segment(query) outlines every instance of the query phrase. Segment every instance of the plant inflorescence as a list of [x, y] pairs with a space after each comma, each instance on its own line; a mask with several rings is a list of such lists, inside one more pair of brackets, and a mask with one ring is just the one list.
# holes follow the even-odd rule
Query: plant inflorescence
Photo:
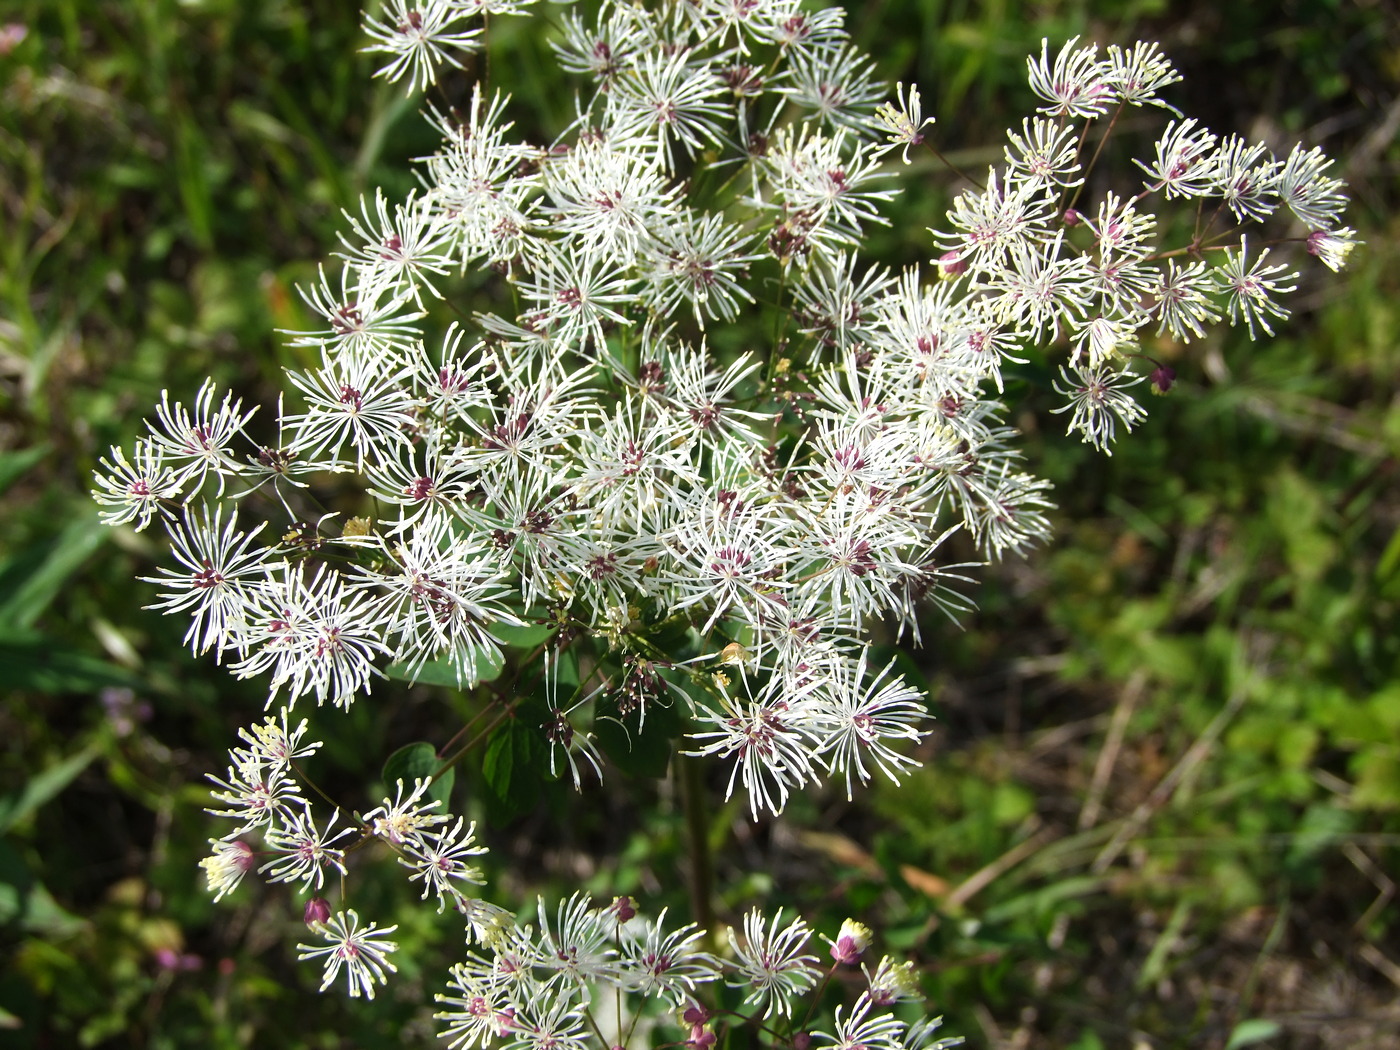
[[[164, 398], [144, 440], [105, 461], [96, 494], [110, 525], [166, 526], [177, 564], [157, 575], [158, 608], [191, 616], [187, 641], [242, 677], [265, 676], [278, 715], [246, 730], [215, 795], [233, 826], [204, 865], [220, 896], [252, 869], [311, 895], [307, 918], [327, 943], [301, 950], [369, 996], [394, 968], [388, 932], [319, 897], [350, 851], [378, 842], [400, 861], [423, 896], [461, 911], [483, 950], [455, 968], [443, 1018], [454, 1045], [628, 1045], [663, 1022], [644, 1003], [664, 1003], [682, 1041], [701, 1048], [716, 1038], [704, 987], [724, 981], [742, 989], [754, 1025], [836, 1046], [929, 1047], [934, 1025], [907, 1027], [885, 1009], [913, 988], [899, 964], [881, 963], [850, 1010], [822, 1031], [794, 1018], [793, 998], [820, 982], [805, 923], [751, 914], [727, 959], [702, 948], [703, 932], [639, 919], [626, 899], [601, 908], [578, 896], [529, 927], [469, 892], [481, 882], [473, 827], [448, 813], [443, 777], [471, 747], [528, 732], [541, 770], [583, 783], [642, 748], [723, 758], [754, 815], [782, 810], [794, 790], [832, 778], [845, 788], [909, 768], [925, 714], [919, 688], [870, 656], [868, 626], [879, 618], [917, 641], [923, 609], [964, 610], [968, 564], [948, 555], [958, 533], [987, 561], [1023, 551], [1047, 537], [1048, 486], [1023, 466], [1002, 382], [1031, 349], [1063, 348], [1057, 390], [1071, 430], [1102, 450], [1145, 416], [1136, 389], [1168, 390], [1173, 372], [1141, 351], [1144, 334], [1191, 340], [1222, 320], [1271, 333], [1298, 275], [1271, 253], [1291, 241], [1336, 270], [1355, 239], [1339, 220], [1346, 200], [1321, 151], [1296, 147], [1284, 156], [1184, 117], [1161, 94], [1180, 78], [1153, 43], [1101, 50], [1075, 40], [1027, 60], [1038, 111], [1008, 132], [1004, 163], [968, 179], [930, 241], [931, 266], [893, 273], [860, 257], [867, 234], [899, 187], [890, 158], [933, 144], [917, 88], [900, 86], [893, 101], [845, 34], [841, 10], [806, 11], [794, 0], [678, 0], [565, 11], [552, 41], [561, 68], [582, 78], [573, 123], [552, 142], [529, 143], [512, 134], [509, 98], [478, 83], [464, 109], [428, 107], [442, 145], [422, 162], [422, 189], [397, 202], [376, 193], [350, 221], [338, 263], [302, 294], [319, 322], [290, 341], [316, 365], [287, 372], [287, 395], [266, 435], [239, 399], [206, 383], [190, 406]], [[476, 689], [484, 716], [367, 814], [317, 813], [302, 765], [318, 746], [288, 713], [300, 699], [347, 708], [386, 673]], [[366, 26], [387, 75], [418, 91], [487, 40], [486, 23], [527, 4], [392, 0]], [[1135, 186], [1090, 193], [1087, 179], [1125, 111], [1143, 108], [1164, 122]], [[442, 326], [437, 320], [463, 272], [493, 272], [501, 308]], [[1164, 248], [1158, 208], [1195, 209], [1188, 242]]]

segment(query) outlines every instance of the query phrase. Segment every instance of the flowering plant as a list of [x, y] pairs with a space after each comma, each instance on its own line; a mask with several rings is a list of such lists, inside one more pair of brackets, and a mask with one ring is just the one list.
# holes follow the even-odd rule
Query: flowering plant
[[[291, 372], [274, 434], [261, 435], [241, 400], [206, 383], [190, 407], [164, 397], [146, 438], [104, 462], [96, 494], [110, 525], [166, 526], [179, 567], [160, 570], [158, 608], [192, 616], [187, 641], [243, 677], [266, 676], [277, 716], [245, 731], [215, 795], [234, 827], [204, 863], [220, 896], [252, 869], [318, 894], [351, 850], [380, 841], [428, 895], [466, 915], [474, 938], [494, 952], [455, 971], [448, 1032], [459, 1044], [573, 1042], [604, 1027], [586, 1011], [596, 985], [668, 998], [701, 1046], [709, 1013], [692, 998], [700, 985], [736, 973], [756, 1013], [791, 1015], [790, 998], [816, 981], [808, 962], [773, 974], [772, 953], [800, 952], [807, 930], [751, 916], [731, 963], [700, 949], [701, 931], [668, 933], [577, 897], [534, 933], [465, 889], [480, 883], [473, 826], [447, 813], [455, 763], [483, 743], [488, 780], [504, 798], [532, 777], [567, 775], [579, 789], [607, 765], [660, 773], [673, 753], [724, 758], [753, 815], [781, 811], [794, 791], [832, 777], [846, 788], [908, 769], [925, 714], [919, 690], [893, 668], [871, 663], [867, 627], [880, 617], [917, 642], [924, 607], [959, 613], [969, 565], [948, 555], [959, 533], [987, 560], [1024, 551], [1047, 535], [1048, 486], [1024, 468], [1005, 414], [1003, 374], [1030, 348], [1064, 347], [1057, 389], [1072, 430], [1103, 451], [1145, 416], [1132, 388], [1170, 389], [1173, 374], [1139, 349], [1143, 331], [1189, 341], [1220, 320], [1270, 332], [1298, 275], [1269, 256], [1291, 240], [1336, 270], [1355, 240], [1339, 220], [1346, 200], [1321, 151], [1297, 147], [1283, 157], [1185, 118], [1160, 95], [1180, 77], [1152, 43], [1100, 50], [1075, 40], [1027, 60], [1038, 111], [1009, 133], [1004, 162], [965, 184], [933, 238], [933, 270], [892, 273], [858, 258], [864, 238], [898, 188], [882, 158], [932, 144], [918, 89], [899, 87], [893, 102], [845, 34], [840, 10], [804, 11], [795, 0], [676, 0], [653, 7], [606, 2], [561, 15], [552, 43], [562, 68], [585, 79], [571, 127], [549, 144], [516, 140], [506, 97], [477, 84], [464, 111], [428, 108], [442, 146], [424, 161], [423, 190], [396, 202], [376, 193], [350, 220], [339, 267], [302, 293], [320, 322], [290, 340], [318, 364]], [[414, 745], [385, 767], [395, 795], [334, 831], [342, 810], [316, 817], [301, 764], [318, 746], [288, 712], [304, 697], [346, 708], [385, 675], [469, 690], [479, 715], [445, 746]], [[366, 26], [384, 74], [420, 91], [486, 41], [485, 18], [518, 13], [523, 1], [392, 0]], [[314, 897], [307, 916], [329, 945], [302, 949], [366, 995], [393, 970], [387, 933]], [[1170, 112], [1134, 189], [1090, 191], [1089, 175], [1126, 109]], [[929, 1031], [867, 1014], [881, 1004], [874, 975], [830, 1043], [925, 1046]], [[487, 274], [511, 309], [429, 330], [465, 272]], [[1196, 202], [1189, 243], [1162, 248], [1156, 206]], [[772, 334], [766, 345], [732, 350], [734, 325], [755, 320]], [[642, 1023], [619, 1009], [612, 1040]]]

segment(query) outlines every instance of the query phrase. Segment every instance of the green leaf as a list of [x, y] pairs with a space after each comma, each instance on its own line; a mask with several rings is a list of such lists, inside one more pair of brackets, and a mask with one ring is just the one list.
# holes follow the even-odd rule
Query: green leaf
[[34, 878], [23, 858], [4, 840], [0, 840], [0, 926], [13, 924], [29, 932], [55, 937], [72, 934], [84, 925], [83, 920], [63, 909], [43, 884]]
[[1226, 1050], [1233, 1050], [1257, 1044], [1280, 1033], [1282, 1029], [1277, 1022], [1265, 1019], [1248, 1019], [1238, 1023], [1232, 1031], [1226, 1045]]
[[635, 714], [620, 718], [613, 704], [599, 702], [593, 726], [594, 738], [613, 765], [629, 775], [658, 779], [666, 776], [671, 757], [676, 748], [675, 739], [683, 733], [684, 725], [674, 705], [650, 704], [643, 721]]
[[1342, 838], [1352, 831], [1355, 822], [1351, 813], [1336, 806], [1319, 803], [1315, 803], [1307, 808], [1299, 820], [1286, 858], [1287, 866], [1294, 868], [1336, 846]]
[[547, 753], [542, 734], [538, 729], [513, 717], [499, 727], [490, 739], [483, 761], [482, 770], [488, 792], [500, 817], [509, 819], [532, 808], [539, 798], [540, 785], [548, 776]]
[[434, 776], [441, 764], [436, 748], [429, 742], [416, 742], [400, 748], [390, 755], [383, 768], [382, 775], [387, 788], [392, 788], [396, 782], [402, 780], [406, 786], [418, 779], [434, 778], [426, 794], [428, 798], [439, 802], [444, 812], [448, 810], [451, 791], [455, 781], [455, 768], [449, 768]]
[[56, 796], [83, 771], [99, 753], [95, 745], [90, 745], [75, 754], [54, 764], [30, 779], [20, 792], [0, 797], [0, 834], [6, 833], [18, 822], [35, 811]]
[[39, 634], [5, 632], [0, 626], [0, 667], [4, 668], [6, 688], [53, 694], [62, 693], [91, 693], [108, 686], [140, 688], [145, 684], [140, 678], [100, 658], [54, 641]]
[[11, 485], [45, 457], [52, 447], [45, 443], [36, 446], [0, 454], [0, 493], [6, 491]]
[[555, 628], [547, 625], [528, 624], [524, 626], [515, 626], [504, 622], [491, 625], [490, 632], [510, 648], [521, 649], [533, 649], [548, 640], [555, 632]]
[[497, 650], [483, 651], [477, 654], [472, 673], [465, 682], [459, 676], [457, 665], [449, 656], [426, 662], [415, 671], [408, 662], [401, 661], [390, 664], [385, 669], [385, 673], [391, 678], [416, 684], [442, 686], [452, 688], [466, 688], [475, 682], [488, 682], [498, 679], [506, 663], [502, 654]]
[[9, 559], [0, 570], [0, 628], [23, 630], [32, 627], [67, 581], [99, 546], [106, 542], [111, 531], [101, 524], [95, 513], [80, 515], [70, 521], [56, 537], [33, 546]]

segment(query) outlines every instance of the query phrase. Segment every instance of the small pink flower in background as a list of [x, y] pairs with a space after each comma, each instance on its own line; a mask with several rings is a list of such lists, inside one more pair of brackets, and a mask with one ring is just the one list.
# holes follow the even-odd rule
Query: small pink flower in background
[[187, 953], [183, 953], [168, 947], [156, 948], [153, 953], [156, 963], [161, 969], [172, 972], [191, 971], [200, 969], [203, 965], [203, 959], [198, 955]]
[[28, 30], [25, 25], [18, 23], [8, 23], [0, 27], [0, 56], [8, 55], [26, 38]]

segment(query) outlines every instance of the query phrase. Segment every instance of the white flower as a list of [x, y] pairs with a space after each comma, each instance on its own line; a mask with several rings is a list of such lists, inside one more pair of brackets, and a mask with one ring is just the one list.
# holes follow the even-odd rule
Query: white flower
[[616, 977], [615, 949], [607, 946], [609, 935], [599, 910], [592, 908], [588, 894], [576, 893], [558, 905], [555, 923], [551, 925], [542, 897], [537, 905], [541, 954], [539, 961], [541, 965], [568, 975], [572, 979], [581, 982]]
[[1082, 440], [1111, 455], [1110, 447], [1115, 437], [1116, 425], [1120, 423], [1128, 430], [1146, 417], [1145, 412], [1124, 389], [1140, 381], [1142, 376], [1106, 365], [1096, 366], [1062, 366], [1055, 390], [1070, 399], [1069, 404], [1053, 410], [1057, 413], [1073, 410], [1068, 431], [1080, 433]]
[[873, 79], [873, 65], [865, 55], [848, 45], [795, 54], [788, 67], [787, 83], [777, 88], [779, 92], [802, 107], [814, 111], [818, 120], [832, 126], [843, 126], [867, 137], [873, 129], [872, 110], [884, 95], [887, 86]]
[[168, 527], [172, 551], [183, 570], [160, 569], [158, 577], [140, 577], [163, 588], [159, 600], [148, 607], [168, 613], [188, 612], [192, 620], [184, 639], [197, 654], [214, 648], [218, 657], [237, 642], [239, 630], [256, 606], [256, 597], [266, 576], [271, 550], [251, 545], [268, 522], [261, 522], [249, 533], [238, 531], [236, 513], [230, 513], [226, 524], [222, 519], [224, 505], [216, 503], [212, 511], [205, 505], [202, 522], [188, 513], [182, 521], [171, 521]]
[[239, 840], [225, 840], [209, 840], [213, 850], [212, 855], [200, 861], [200, 866], [205, 869], [209, 891], [213, 893], [215, 901], [221, 900], [223, 896], [236, 888], [242, 878], [256, 863], [256, 855], [249, 843]]
[[631, 262], [652, 229], [670, 225], [677, 213], [678, 186], [669, 184], [659, 171], [632, 152], [617, 149], [605, 141], [581, 143], [560, 157], [552, 158], [543, 169], [543, 188], [549, 203], [541, 211], [550, 218], [550, 229], [590, 252], [596, 252], [621, 263]]
[[872, 148], [858, 142], [846, 128], [840, 127], [830, 134], [812, 130], [813, 125], [803, 123], [795, 133], [791, 126], [779, 128], [761, 165], [770, 180], [771, 198], [766, 207], [782, 206], [789, 215], [801, 216], [807, 225], [806, 235], [812, 248], [826, 253], [838, 246], [859, 244], [865, 223], [887, 225], [889, 220], [879, 212], [879, 203], [893, 198], [897, 191], [874, 189], [872, 185], [889, 174], [881, 170]]
[[1078, 160], [1078, 128], [1074, 125], [1035, 117], [1024, 119], [1020, 133], [1008, 129], [1009, 144], [1005, 149], [1008, 174], [1035, 186], [1050, 189], [1080, 185], [1083, 180], [1078, 174], [1081, 170]]
[[449, 272], [452, 257], [445, 251], [447, 238], [438, 214], [438, 205], [430, 199], [418, 199], [413, 192], [402, 204], [394, 204], [392, 217], [382, 190], [376, 189], [374, 205], [375, 218], [371, 217], [369, 203], [361, 196], [362, 220], [344, 211], [358, 243], [354, 243], [343, 234], [338, 235], [350, 254], [343, 257], [359, 271], [361, 286], [369, 290], [371, 299], [386, 294], [393, 296], [407, 287], [417, 307], [421, 308], [420, 288], [426, 287], [433, 295], [439, 295], [428, 274], [443, 275]]
[[985, 190], [963, 192], [956, 197], [946, 219], [957, 232], [937, 234], [939, 244], [959, 253], [960, 259], [976, 270], [997, 271], [1002, 265], [1008, 251], [1018, 244], [1042, 241], [1050, 235], [1046, 224], [1053, 205], [1034, 185], [1018, 179], [1006, 184], [992, 169]]
[[270, 695], [286, 688], [290, 702], [307, 693], [314, 694], [319, 705], [327, 701], [347, 708], [360, 690], [368, 691], [371, 678], [381, 674], [373, 660], [387, 652], [382, 636], [386, 610], [364, 593], [347, 590], [338, 574], [320, 567], [308, 577], [305, 563], [284, 562], [280, 575], [272, 573], [257, 598], [259, 608], [248, 619], [241, 645], [252, 651], [231, 668], [242, 679], [271, 671]]
[[727, 222], [723, 215], [697, 213], [686, 209], [672, 221], [660, 224], [654, 229], [647, 250], [647, 287], [642, 294], [647, 305], [658, 315], [670, 316], [683, 301], [691, 305], [698, 323], [703, 327], [705, 320], [733, 320], [738, 314], [740, 302], [753, 302], [753, 295], [740, 281], [748, 275], [749, 264], [762, 257], [743, 250], [752, 245], [752, 236]]
[[877, 147], [874, 156], [881, 156], [886, 152], [902, 146], [902, 160], [906, 165], [910, 163], [909, 148], [923, 143], [923, 128], [936, 122], [934, 117], [923, 118], [922, 113], [921, 98], [917, 85], [910, 84], [906, 95], [904, 84], [900, 82], [896, 86], [896, 103], [884, 102], [875, 110], [875, 118], [888, 134], [888, 143]]
[[1275, 191], [1298, 219], [1311, 227], [1330, 227], [1347, 204], [1343, 181], [1323, 174], [1334, 164], [1317, 146], [1307, 151], [1300, 145], [1296, 145], [1279, 170]]
[[351, 909], [344, 912], [337, 912], [328, 922], [318, 924], [319, 931], [329, 944], [325, 946], [298, 944], [299, 960], [318, 958], [324, 959], [324, 972], [320, 990], [324, 991], [332, 984], [343, 966], [346, 972], [349, 996], [357, 998], [362, 994], [374, 999], [376, 981], [381, 985], [387, 984], [387, 974], [398, 970], [387, 956], [398, 949], [397, 943], [381, 939], [398, 929], [397, 925], [380, 929], [372, 922], [360, 928], [358, 914]]
[[849, 800], [853, 797], [853, 772], [862, 784], [870, 783], [872, 765], [897, 784], [901, 773], [919, 764], [917, 759], [893, 748], [894, 743], [916, 743], [926, 734], [918, 727], [929, 717], [920, 692], [898, 675], [890, 678], [893, 662], [867, 680], [868, 648], [862, 647], [859, 659], [853, 666], [848, 660], [833, 660], [826, 663], [827, 677], [820, 680], [814, 698], [820, 713], [815, 716], [824, 734], [819, 753], [826, 757], [833, 775], [844, 775]]
[[380, 805], [363, 816], [363, 822], [371, 828], [374, 834], [397, 846], [421, 846], [428, 829], [451, 820], [450, 816], [429, 812], [442, 804], [438, 799], [425, 800], [425, 796], [432, 783], [432, 778], [415, 778], [412, 788], [405, 797], [405, 785], [402, 779], [396, 780], [396, 794], [392, 801], [386, 796]]
[[905, 1050], [901, 1036], [905, 1027], [904, 1023], [892, 1015], [886, 1014], [869, 1015], [873, 1002], [868, 993], [862, 993], [846, 1018], [842, 1018], [840, 1005], [835, 1010], [835, 1033], [816, 1032], [821, 1045], [831, 1046], [835, 1050]]
[[393, 658], [406, 664], [409, 675], [415, 675], [426, 662], [445, 654], [450, 659], [464, 688], [475, 684], [482, 669], [500, 662], [500, 641], [489, 632], [492, 623], [523, 625], [506, 603], [511, 593], [506, 572], [497, 557], [487, 549], [482, 539], [445, 517], [428, 517], [409, 530], [405, 538], [393, 544], [382, 540], [385, 558], [382, 568], [357, 570], [361, 575], [349, 584], [360, 591], [383, 590], [385, 644], [392, 644]]
[[781, 908], [765, 929], [762, 914], [756, 908], [745, 914], [742, 939], [730, 926], [729, 933], [736, 954], [737, 970], [735, 976], [727, 981], [730, 987], [748, 989], [744, 1004], [764, 1008], [764, 1019], [776, 1013], [784, 1017], [792, 1015], [792, 997], [811, 989], [820, 973], [815, 957], [803, 953], [811, 934], [807, 924], [800, 917], [783, 926]]
[[703, 493], [698, 505], [678, 524], [668, 544], [677, 565], [668, 578], [674, 595], [670, 605], [674, 612], [699, 604], [712, 609], [701, 630], [706, 633], [726, 613], [735, 612], [753, 622], [762, 614], [762, 609], [773, 604], [784, 585], [779, 576], [790, 554], [782, 541], [787, 522], [773, 510], [757, 508], [729, 514], [724, 503]]
[[1321, 229], [1312, 231], [1307, 240], [1307, 251], [1317, 257], [1334, 272], [1339, 271], [1346, 265], [1346, 260], [1356, 245], [1362, 243], [1355, 238], [1356, 231], [1350, 228], [1332, 230]]
[[[697, 985], [717, 980], [719, 974], [719, 962], [715, 957], [699, 949], [705, 934], [692, 923], [668, 933], [662, 933], [667, 909], [663, 909], [655, 921], [639, 919], [622, 927], [619, 967], [632, 990], [644, 996], [663, 995], [678, 1009], [693, 998]], [[639, 932], [635, 927], [639, 922], [642, 928]]]
[[407, 78], [407, 93], [425, 89], [436, 82], [437, 67], [445, 62], [460, 65], [447, 49], [465, 51], [476, 50], [473, 40], [482, 33], [481, 29], [457, 30], [452, 23], [461, 15], [457, 5], [441, 0], [387, 0], [382, 19], [366, 18], [364, 29], [374, 42], [363, 50], [382, 52], [392, 57], [374, 74], [394, 81]]
[[[781, 812], [792, 790], [817, 779], [815, 749], [810, 739], [811, 715], [802, 708], [797, 699], [765, 694], [736, 701], [724, 693], [718, 710], [704, 710], [699, 721], [715, 726], [713, 730], [693, 733], [691, 739], [704, 743], [696, 750], [685, 753], [700, 756], [713, 754], [733, 761], [725, 798], [731, 797], [737, 780], [741, 779], [749, 798], [751, 816], [757, 821], [760, 811]], [[748, 676], [743, 676], [744, 689], [748, 689]]]
[[455, 883], [461, 882], [479, 885], [483, 882], [480, 870], [467, 859], [489, 852], [486, 847], [476, 845], [474, 840], [475, 822], [463, 829], [464, 819], [459, 817], [452, 828], [411, 837], [405, 843], [406, 855], [399, 858], [401, 864], [414, 870], [409, 880], [422, 880], [423, 891], [420, 899], [426, 899], [431, 892], [438, 898], [440, 913], [448, 900], [460, 898], [461, 892]]
[[605, 326], [629, 326], [634, 322], [621, 311], [636, 298], [630, 287], [635, 283], [625, 263], [571, 241], [566, 241], [539, 260], [528, 281], [522, 282], [520, 290], [523, 298], [534, 304], [530, 320], [536, 325], [549, 329], [560, 344], [585, 354], [591, 349], [593, 355], [601, 356], [606, 349]]
[[681, 46], [668, 51], [659, 47], [640, 52], [634, 65], [619, 75], [608, 98], [606, 117], [614, 142], [649, 146], [654, 165], [669, 171], [673, 160], [671, 147], [678, 144], [689, 157], [708, 145], [722, 142], [719, 120], [726, 115], [726, 106], [720, 101], [727, 88], [706, 62], [692, 61], [691, 51]]
[[338, 291], [322, 269], [317, 283], [308, 289], [298, 286], [298, 293], [312, 310], [329, 326], [325, 329], [287, 333], [294, 336], [291, 345], [319, 347], [330, 356], [341, 350], [358, 352], [364, 358], [376, 360], [382, 355], [411, 347], [421, 333], [411, 322], [422, 316], [421, 312], [403, 312], [412, 295], [391, 293], [383, 284], [367, 283], [361, 270], [350, 265], [341, 269]]
[[1279, 166], [1263, 143], [1250, 144], [1238, 135], [1230, 135], [1221, 141], [1209, 163], [1213, 167], [1216, 186], [1211, 194], [1221, 196], [1239, 223], [1249, 220], [1262, 222], [1277, 208], [1276, 183]]
[[282, 768], [263, 766], [252, 761], [228, 767], [226, 778], [221, 779], [212, 774], [205, 774], [218, 790], [211, 792], [213, 799], [228, 805], [228, 809], [207, 809], [208, 813], [237, 820], [240, 825], [228, 834], [236, 836], [257, 828], [266, 826], [283, 817], [293, 819], [310, 804], [301, 793], [299, 784]]
[[1208, 295], [1216, 289], [1201, 259], [1181, 267], [1176, 259], [1169, 259], [1165, 270], [1160, 272], [1153, 294], [1156, 301], [1152, 309], [1159, 317], [1158, 335], [1167, 330], [1176, 338], [1186, 341], [1205, 334], [1205, 326], [1220, 319], [1221, 314]]
[[1232, 325], [1244, 320], [1253, 340], [1256, 322], [1269, 336], [1274, 334], [1269, 322], [1270, 318], [1286, 318], [1290, 312], [1274, 300], [1273, 296], [1296, 290], [1297, 271], [1288, 271], [1284, 264], [1266, 265], [1271, 249], [1265, 248], [1251, 266], [1247, 259], [1247, 238], [1242, 238], [1238, 249], [1226, 251], [1226, 262], [1214, 274], [1218, 288], [1227, 294], [1227, 312]]
[[309, 812], [280, 815], [280, 820], [269, 827], [265, 835], [266, 847], [277, 855], [260, 867], [259, 872], [269, 871], [269, 882], [301, 881], [304, 892], [314, 886], [318, 890], [323, 887], [326, 867], [333, 868], [342, 875], [346, 874], [342, 851], [332, 848], [330, 844], [354, 832], [354, 828], [344, 828], [332, 835], [331, 830], [339, 814], [337, 808], [323, 830], [318, 829]]
[[171, 404], [167, 391], [163, 390], [160, 403], [156, 408], [157, 423], [147, 422], [152, 446], [161, 452], [164, 462], [175, 465], [180, 485], [190, 484], [193, 491], [198, 491], [211, 470], [218, 479], [218, 493], [222, 497], [227, 476], [238, 476], [244, 469], [229, 447], [233, 438], [243, 435], [245, 423], [256, 413], [256, 408], [243, 413], [241, 400], [236, 400], [228, 392], [216, 407], [217, 384], [208, 378], [197, 394], [193, 412], [180, 403]]
[[235, 748], [231, 753], [237, 764], [253, 764], [281, 771], [286, 769], [297, 759], [310, 756], [323, 746], [321, 741], [301, 742], [309, 723], [303, 718], [294, 729], [290, 726], [288, 709], [284, 707], [279, 710], [279, 719], [268, 717], [261, 723], [238, 729], [238, 736], [250, 745], [250, 749]]
[[347, 440], [354, 449], [357, 466], [362, 467], [366, 459], [382, 445], [390, 446], [407, 440], [405, 431], [414, 425], [413, 400], [402, 381], [409, 372], [404, 362], [391, 352], [365, 353], [347, 348], [334, 355], [324, 354], [322, 368], [309, 373], [287, 372], [288, 380], [305, 395], [307, 411], [289, 416], [286, 424], [293, 429], [298, 449], [310, 457], [327, 453], [338, 457]]
[[101, 511], [100, 518], [103, 524], [113, 526], [134, 522], [137, 531], [146, 528], [157, 513], [168, 516], [170, 512], [165, 505], [179, 498], [182, 486], [182, 478], [165, 463], [162, 450], [151, 441], [139, 440], [135, 444], [130, 461], [120, 446], [112, 446], [110, 450], [111, 459], [103, 458], [95, 480], [98, 487], [92, 496], [98, 504], [112, 509]]
[[1149, 190], [1165, 189], [1167, 199], [1183, 196], [1203, 196], [1211, 192], [1217, 180], [1218, 166], [1214, 148], [1218, 137], [1200, 126], [1193, 117], [1182, 121], [1172, 121], [1157, 141], [1154, 160], [1150, 165], [1138, 160], [1133, 161], [1149, 175], [1150, 181], [1146, 184]]
[[560, 20], [564, 35], [563, 41], [551, 39], [550, 44], [564, 72], [593, 76], [601, 90], [609, 91], [620, 72], [633, 64], [638, 48], [644, 45], [644, 31], [639, 13], [626, 5], [604, 2], [593, 26], [585, 26], [581, 17], [573, 10], [565, 12]]
[[1104, 69], [1105, 78], [1119, 101], [1137, 106], [1148, 104], [1169, 110], [1180, 117], [1181, 112], [1156, 96], [1160, 90], [1183, 79], [1170, 62], [1162, 55], [1156, 42], [1137, 42], [1126, 52], [1117, 45], [1108, 45], [1108, 56]]
[[889, 956], [884, 956], [873, 973], [862, 963], [862, 970], [866, 975], [869, 985], [868, 994], [871, 1001], [877, 1005], [887, 1006], [897, 1001], [922, 999], [922, 995], [912, 961], [899, 962]]
[[444, 1010], [434, 1014], [434, 1019], [448, 1022], [440, 1036], [449, 1040], [448, 1046], [454, 1050], [463, 1047], [487, 1046], [510, 1029], [514, 1019], [513, 999], [502, 989], [469, 973], [467, 967], [459, 963], [452, 967], [448, 988], [457, 994], [436, 994], [436, 1002], [459, 1007], [455, 1010]]
[[1040, 59], [1028, 58], [1027, 65], [1030, 85], [1034, 93], [1046, 103], [1038, 111], [1056, 117], [1096, 117], [1105, 112], [1114, 95], [1114, 90], [1109, 80], [1109, 70], [1097, 60], [1097, 46], [1077, 47], [1079, 38], [1075, 36], [1065, 43], [1051, 66], [1048, 54], [1048, 39], [1043, 39]]

